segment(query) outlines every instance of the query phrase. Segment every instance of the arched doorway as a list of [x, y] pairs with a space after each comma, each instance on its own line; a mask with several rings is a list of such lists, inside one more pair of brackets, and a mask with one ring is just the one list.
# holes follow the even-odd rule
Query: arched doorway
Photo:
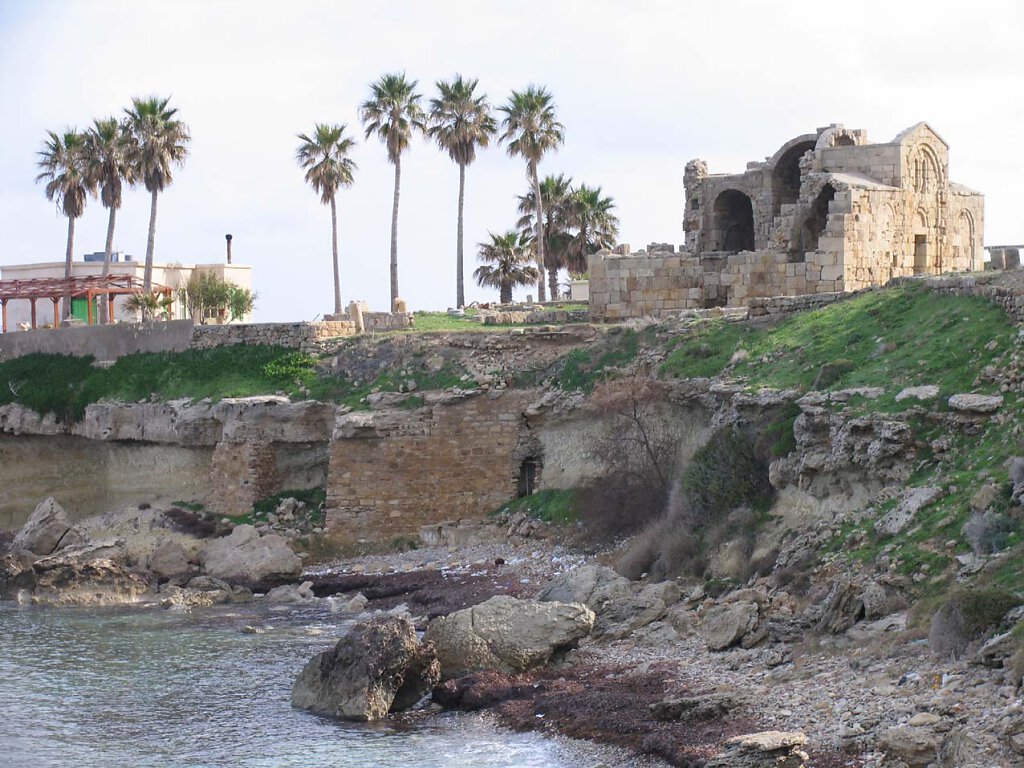
[[798, 143], [786, 150], [778, 160], [772, 173], [772, 187], [773, 217], [779, 215], [782, 205], [796, 203], [799, 197], [800, 187], [800, 160], [806, 152], [815, 148], [815, 142], [809, 140]]
[[968, 270], [975, 270], [975, 229], [973, 217], [968, 210], [963, 210], [959, 213], [958, 222], [959, 267]]
[[826, 184], [816, 198], [809, 214], [805, 219], [801, 228], [799, 253], [803, 256], [808, 252], [818, 250], [820, 236], [825, 230], [828, 222], [829, 206], [836, 194], [835, 188], [830, 184]]
[[731, 189], [720, 193], [716, 199], [713, 207], [716, 250], [731, 252], [754, 251], [754, 227], [752, 202], [749, 196], [737, 190]]

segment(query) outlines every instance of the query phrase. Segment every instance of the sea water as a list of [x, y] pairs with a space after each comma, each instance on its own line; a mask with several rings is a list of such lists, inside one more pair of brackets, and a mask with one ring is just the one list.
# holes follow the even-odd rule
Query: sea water
[[514, 734], [497, 727], [485, 717], [449, 714], [412, 718], [412, 722], [361, 724], [336, 722], [290, 707], [290, 688], [298, 672], [312, 655], [329, 647], [350, 619], [318, 607], [274, 607], [256, 603], [179, 612], [150, 608], [42, 608], [0, 603], [0, 766], [7, 768], [198, 768], [207, 766], [333, 768], [575, 768], [580, 765], [566, 747], [536, 734]]

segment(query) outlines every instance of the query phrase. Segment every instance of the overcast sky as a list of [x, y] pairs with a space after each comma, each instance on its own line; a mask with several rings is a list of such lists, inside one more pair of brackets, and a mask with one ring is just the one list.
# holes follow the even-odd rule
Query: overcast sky
[[[192, 130], [191, 156], [159, 201], [155, 261], [198, 263], [222, 260], [225, 233], [233, 232], [235, 261], [254, 265], [258, 320], [310, 319], [331, 309], [330, 217], [295, 165], [296, 136], [319, 122], [343, 122], [358, 130], [357, 105], [367, 97], [368, 84], [385, 72], [405, 70], [428, 100], [437, 80], [458, 73], [477, 78], [496, 106], [513, 90], [535, 82], [552, 90], [566, 133], [565, 146], [542, 161], [541, 173], [566, 173], [577, 181], [600, 186], [616, 200], [623, 240], [638, 248], [652, 241], [681, 243], [682, 175], [687, 159], [705, 158], [712, 173], [734, 171], [772, 154], [785, 140], [833, 122], [867, 130], [871, 140], [883, 141], [923, 119], [950, 143], [950, 178], [986, 193], [985, 243], [1024, 242], [1022, 206], [1024, 105], [1024, 4], [1017, 0], [856, 2], [567, 1], [281, 2], [198, 0], [0, 0], [0, 264], [63, 260], [67, 225], [34, 182], [36, 154], [48, 129], [88, 125], [92, 118], [119, 114], [133, 96], [169, 95]], [[435, 147], [418, 138], [403, 159], [399, 244], [400, 292], [412, 309], [442, 309], [454, 303], [457, 167]], [[392, 175], [383, 146], [373, 138], [355, 147], [356, 185], [338, 195], [343, 300], [366, 299], [375, 310], [387, 308]], [[523, 163], [492, 147], [466, 173], [467, 300], [497, 298], [470, 280], [477, 242], [515, 224], [515, 199], [526, 187]], [[144, 189], [127, 193], [115, 236], [115, 247], [144, 258], [149, 205]], [[75, 257], [104, 248], [106, 211], [93, 199], [78, 225]]]

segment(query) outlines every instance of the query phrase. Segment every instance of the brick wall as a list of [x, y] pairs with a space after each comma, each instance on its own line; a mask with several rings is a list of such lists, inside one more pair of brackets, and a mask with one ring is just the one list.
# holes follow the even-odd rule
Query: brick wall
[[484, 515], [514, 496], [519, 470], [517, 449], [526, 430], [521, 414], [537, 393], [507, 390], [497, 398], [484, 393], [453, 404], [436, 405], [407, 413], [406, 423], [395, 423], [393, 414], [382, 428], [368, 427], [346, 437], [336, 435], [330, 446], [327, 494], [327, 517], [329, 530], [341, 539], [353, 540], [361, 538], [381, 539], [414, 533], [423, 525]]

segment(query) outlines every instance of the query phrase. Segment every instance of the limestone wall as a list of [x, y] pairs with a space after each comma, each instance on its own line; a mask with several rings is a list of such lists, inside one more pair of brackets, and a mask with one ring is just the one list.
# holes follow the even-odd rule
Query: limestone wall
[[312, 353], [325, 351], [330, 348], [332, 340], [356, 335], [355, 323], [351, 321], [326, 321], [322, 322], [209, 325], [198, 325], [194, 327], [190, 345], [194, 349], [205, 349], [243, 344], [251, 345], [260, 344], [279, 346]]
[[448, 520], [483, 516], [514, 496], [519, 469], [518, 449], [525, 430], [522, 413], [536, 393], [529, 391], [508, 391], [492, 395], [482, 394], [452, 403], [429, 406], [403, 415], [370, 413], [342, 416], [330, 447], [327, 492], [327, 524], [333, 535], [350, 540], [363, 538], [382, 539], [415, 533], [421, 526]]
[[0, 435], [0, 530], [20, 527], [38, 503], [47, 496], [53, 495], [75, 520], [142, 501], [169, 503], [182, 499], [205, 498], [210, 488], [209, 468], [212, 450], [207, 447], [97, 441], [71, 435]]

